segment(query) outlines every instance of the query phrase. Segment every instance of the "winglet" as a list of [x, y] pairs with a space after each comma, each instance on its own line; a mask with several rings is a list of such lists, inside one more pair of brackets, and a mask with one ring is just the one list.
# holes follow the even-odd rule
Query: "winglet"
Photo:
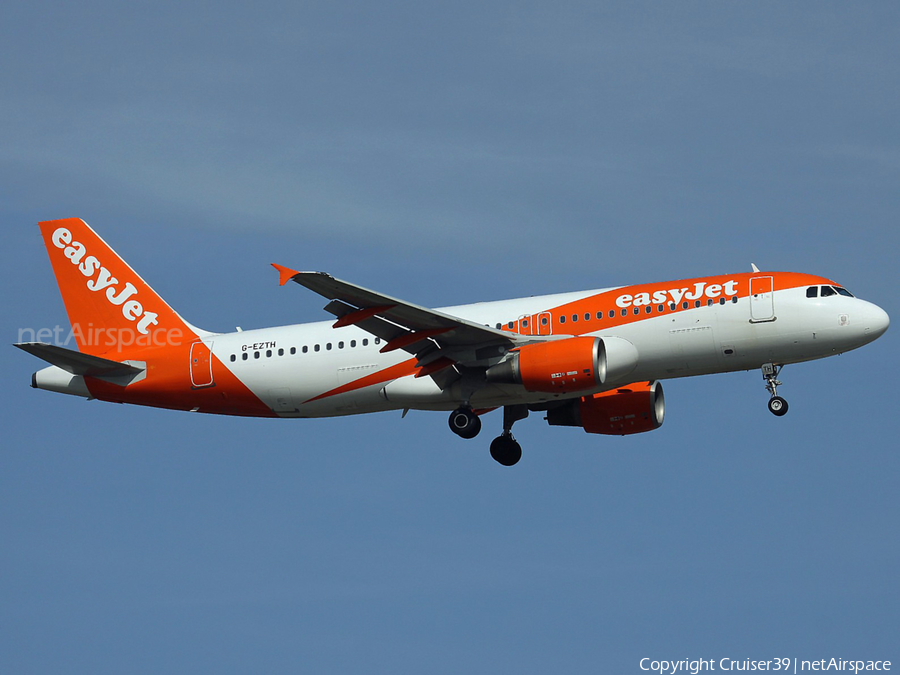
[[273, 263], [272, 262], [272, 266], [278, 271], [280, 276], [279, 283], [282, 287], [295, 276], [300, 273], [298, 271]]

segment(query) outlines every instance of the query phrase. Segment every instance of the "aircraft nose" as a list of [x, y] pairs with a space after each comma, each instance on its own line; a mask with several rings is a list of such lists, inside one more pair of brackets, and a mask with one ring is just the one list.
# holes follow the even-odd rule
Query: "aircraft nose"
[[886, 332], [890, 324], [890, 319], [888, 314], [881, 308], [871, 303], [867, 303], [868, 307], [864, 317], [864, 328], [866, 336], [871, 340], [876, 339]]

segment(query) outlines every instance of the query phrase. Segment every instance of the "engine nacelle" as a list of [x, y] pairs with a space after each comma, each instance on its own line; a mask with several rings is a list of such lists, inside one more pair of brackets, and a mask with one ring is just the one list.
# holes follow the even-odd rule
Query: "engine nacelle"
[[499, 384], [519, 384], [530, 392], [567, 393], [595, 389], [608, 382], [627, 381], [627, 376], [637, 367], [638, 353], [633, 344], [623, 338], [613, 337], [596, 338], [583, 336], [526, 345], [514, 351], [508, 359], [489, 368], [486, 373], [487, 382]]
[[566, 339], [530, 344], [519, 348], [507, 360], [487, 369], [486, 380], [491, 383], [522, 385], [528, 392], [567, 393], [588, 390], [602, 385], [605, 371], [601, 363], [602, 343], [600, 339], [591, 337], [575, 337]]
[[580, 398], [548, 411], [547, 420], [550, 425], [573, 426], [581, 426], [586, 432], [610, 435], [626, 435], [654, 430], [660, 427], [664, 421], [665, 405], [663, 389], [659, 381], [634, 383], [609, 391]]
[[638, 363], [638, 353], [636, 347], [628, 340], [618, 337], [604, 337], [600, 339], [602, 343], [600, 364], [602, 370], [601, 379], [604, 384], [620, 382], [627, 383], [628, 377], [636, 367]]

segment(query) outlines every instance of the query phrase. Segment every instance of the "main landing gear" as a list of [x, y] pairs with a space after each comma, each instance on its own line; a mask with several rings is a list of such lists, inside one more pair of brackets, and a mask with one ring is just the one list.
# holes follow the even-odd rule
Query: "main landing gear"
[[504, 431], [502, 434], [493, 440], [490, 446], [490, 452], [493, 459], [504, 466], [512, 466], [518, 462], [521, 458], [522, 454], [521, 446], [514, 438], [510, 432]]
[[777, 416], [782, 416], [786, 414], [788, 410], [788, 404], [785, 399], [777, 395], [777, 387], [783, 384], [779, 380], [778, 382], [777, 377], [783, 367], [782, 365], [776, 365], [771, 363], [763, 364], [761, 369], [763, 378], [766, 382], [766, 390], [770, 392], [771, 396], [768, 405], [768, 410]]
[[[511, 428], [515, 422], [528, 416], [527, 405], [515, 405], [503, 407], [503, 430], [500, 436], [494, 439], [490, 446], [490, 452], [493, 459], [504, 466], [513, 466], [521, 459], [522, 453], [521, 447], [511, 433]], [[474, 438], [481, 429], [481, 419], [468, 407], [463, 406], [453, 411], [448, 420], [451, 430], [459, 436], [466, 439]]]
[[528, 416], [527, 405], [514, 405], [503, 407], [503, 430], [500, 436], [493, 440], [490, 447], [490, 452], [493, 459], [504, 466], [513, 466], [521, 459], [522, 453], [520, 444], [516, 441], [511, 432], [511, 428], [515, 422]]
[[452, 431], [462, 438], [467, 439], [472, 439], [480, 432], [482, 424], [480, 418], [468, 407], [460, 407], [453, 411], [449, 418], [449, 426]]

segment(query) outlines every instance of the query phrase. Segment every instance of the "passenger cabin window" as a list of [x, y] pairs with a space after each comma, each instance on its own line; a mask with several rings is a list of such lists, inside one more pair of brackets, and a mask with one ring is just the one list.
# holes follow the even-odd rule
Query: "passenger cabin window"
[[814, 298], [818, 297], [818, 287], [816, 286], [812, 286], [806, 289], [806, 297], [809, 298]]
[[836, 291], [829, 286], [821, 286], [821, 297], [827, 297], [836, 295]]
[[566, 316], [562, 315], [559, 317], [559, 321], [562, 325], [563, 324], [566, 322]]

